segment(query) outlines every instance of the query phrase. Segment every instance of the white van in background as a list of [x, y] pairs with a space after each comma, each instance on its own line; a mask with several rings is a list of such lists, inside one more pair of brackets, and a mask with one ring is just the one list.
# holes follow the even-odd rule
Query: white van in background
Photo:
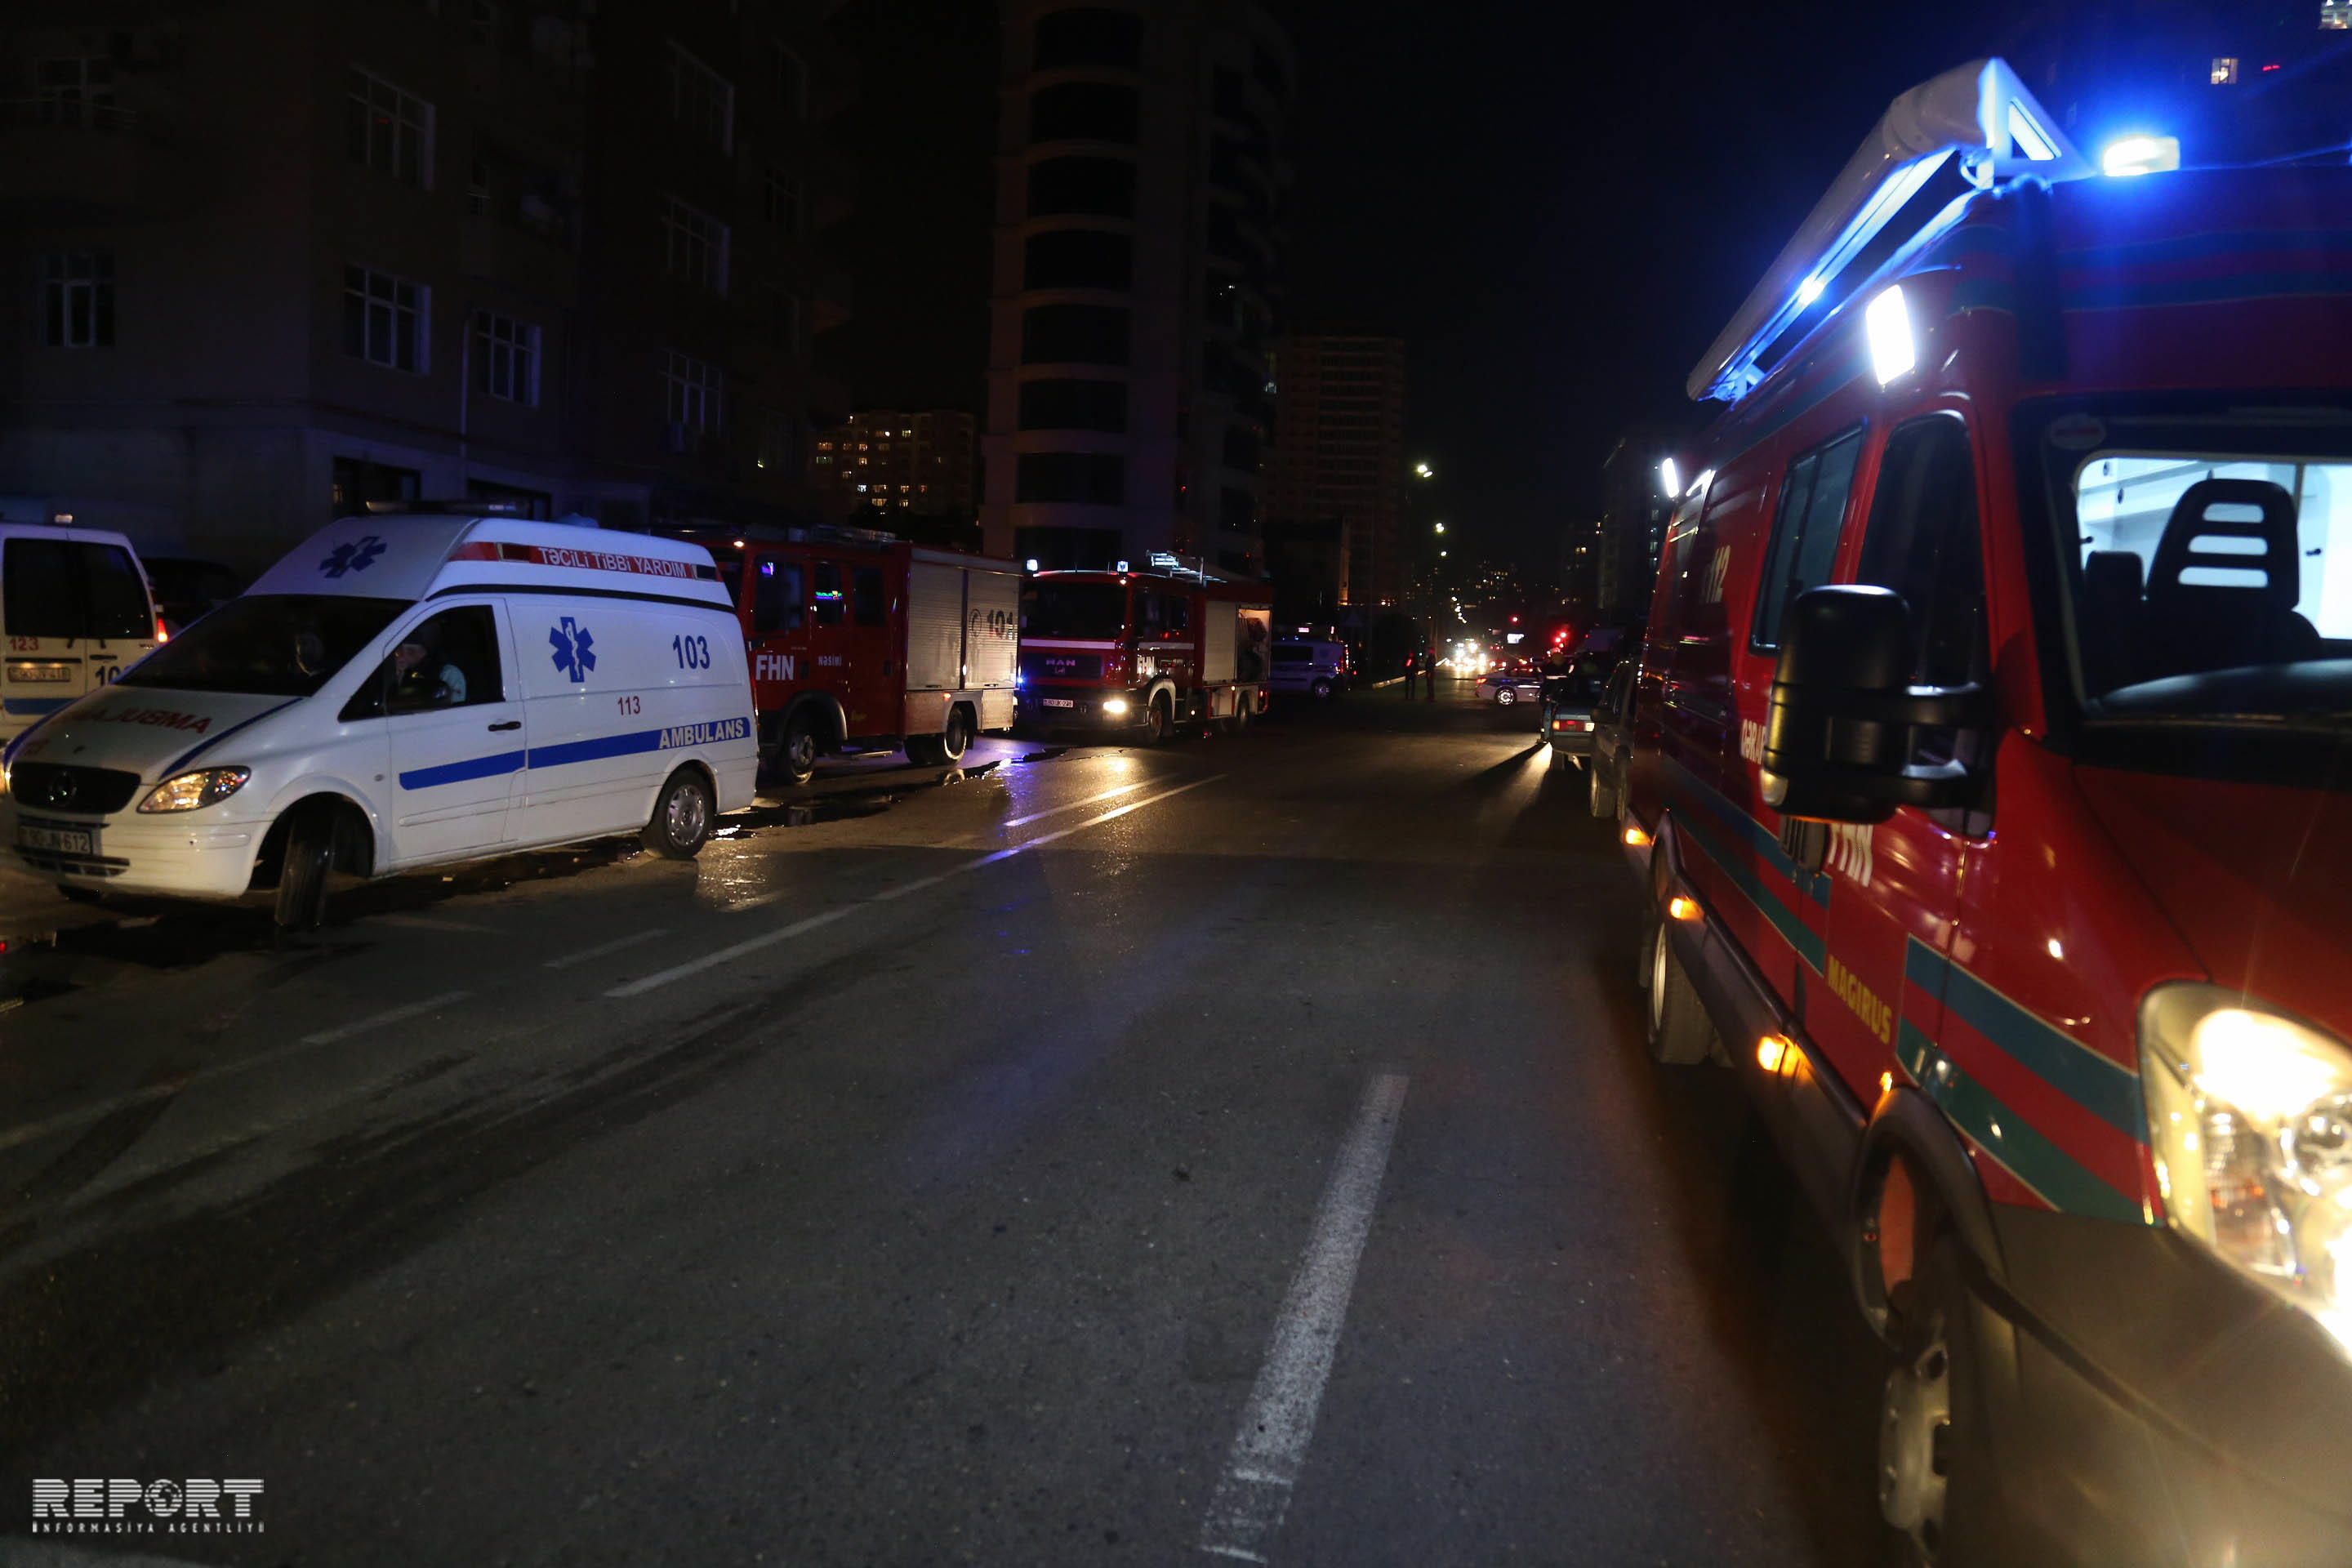
[[113, 685], [42, 720], [0, 753], [10, 785], [0, 836], [20, 862], [71, 889], [228, 899], [274, 885], [280, 923], [305, 928], [320, 920], [330, 869], [366, 877], [631, 831], [672, 858], [697, 854], [719, 813], [751, 804], [757, 762], [748, 669], [737, 616], [708, 552], [692, 543], [573, 526], [411, 509], [408, 513], [350, 517], [331, 526]]
[[37, 721], [111, 681], [123, 668], [157, 647], [163, 636], [145, 573], [131, 542], [120, 533], [40, 524], [0, 522], [0, 744], [5, 744]]
[[1346, 689], [1349, 682], [1349, 653], [1345, 644], [1334, 641], [1276, 638], [1272, 645], [1271, 689], [1277, 692], [1305, 693], [1325, 700]]

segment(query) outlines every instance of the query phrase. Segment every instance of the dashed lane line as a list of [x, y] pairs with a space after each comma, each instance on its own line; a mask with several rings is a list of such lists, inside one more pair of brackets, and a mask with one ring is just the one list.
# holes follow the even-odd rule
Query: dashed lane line
[[301, 1043], [310, 1046], [327, 1045], [428, 1014], [468, 998], [473, 993], [462, 989], [448, 992], [373, 1015], [364, 1018], [301, 1037]]
[[1003, 822], [998, 826], [1006, 830], [1019, 827], [1045, 817], [1077, 809], [1148, 787], [1157, 780], [1145, 779], [1120, 785], [1081, 799], [1035, 812]]
[[864, 899], [835, 907], [603, 992], [607, 999], [627, 999], [709, 971], [830, 923], [863, 908], [889, 900], [1091, 829], [1152, 805], [1225, 778], [1221, 773], [1127, 804], [1067, 827], [973, 858], [943, 872], [895, 886]]
[[1371, 1222], [1409, 1079], [1393, 1072], [1374, 1075], [1326, 1184], [1303, 1258], [1289, 1288], [1223, 1471], [1207, 1508], [1199, 1545], [1207, 1554], [1265, 1563], [1301, 1471], [1349, 1307], [1359, 1262]]
[[611, 941], [546, 961], [543, 966], [552, 970], [562, 970], [593, 961], [668, 934], [668, 928], [647, 928]]

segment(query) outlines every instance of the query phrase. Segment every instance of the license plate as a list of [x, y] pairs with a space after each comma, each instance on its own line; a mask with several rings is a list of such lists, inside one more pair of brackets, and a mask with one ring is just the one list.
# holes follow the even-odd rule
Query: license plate
[[97, 852], [97, 830], [93, 827], [77, 827], [19, 823], [16, 843], [23, 848], [82, 857], [95, 857]]
[[1076, 706], [1075, 700], [1045, 698], [1041, 700], [1042, 705], [1050, 708], [1072, 709]]

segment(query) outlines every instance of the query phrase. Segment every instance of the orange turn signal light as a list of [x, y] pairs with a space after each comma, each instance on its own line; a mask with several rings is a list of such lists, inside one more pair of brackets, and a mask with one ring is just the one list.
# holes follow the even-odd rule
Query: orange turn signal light
[[1683, 895], [1675, 895], [1670, 899], [1667, 908], [1669, 915], [1675, 920], [1687, 921], [1696, 920], [1699, 917], [1700, 910], [1695, 900]]
[[1786, 1058], [1794, 1049], [1792, 1043], [1784, 1037], [1777, 1035], [1766, 1035], [1759, 1039], [1757, 1049], [1757, 1060], [1767, 1072], [1779, 1073]]
[[1628, 846], [1638, 847], [1646, 846], [1651, 842], [1650, 836], [1640, 826], [1629, 824], [1623, 830], [1622, 840]]

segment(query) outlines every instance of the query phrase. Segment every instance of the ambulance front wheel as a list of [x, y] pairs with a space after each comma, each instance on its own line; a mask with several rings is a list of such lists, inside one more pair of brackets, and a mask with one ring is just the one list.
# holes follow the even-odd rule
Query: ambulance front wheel
[[682, 768], [665, 784], [642, 837], [646, 847], [667, 858], [693, 859], [710, 835], [714, 814], [709, 786], [698, 771]]
[[315, 930], [324, 920], [328, 875], [331, 867], [333, 846], [332, 823], [322, 814], [305, 810], [289, 826], [278, 878], [274, 917], [277, 927], [299, 931]]

